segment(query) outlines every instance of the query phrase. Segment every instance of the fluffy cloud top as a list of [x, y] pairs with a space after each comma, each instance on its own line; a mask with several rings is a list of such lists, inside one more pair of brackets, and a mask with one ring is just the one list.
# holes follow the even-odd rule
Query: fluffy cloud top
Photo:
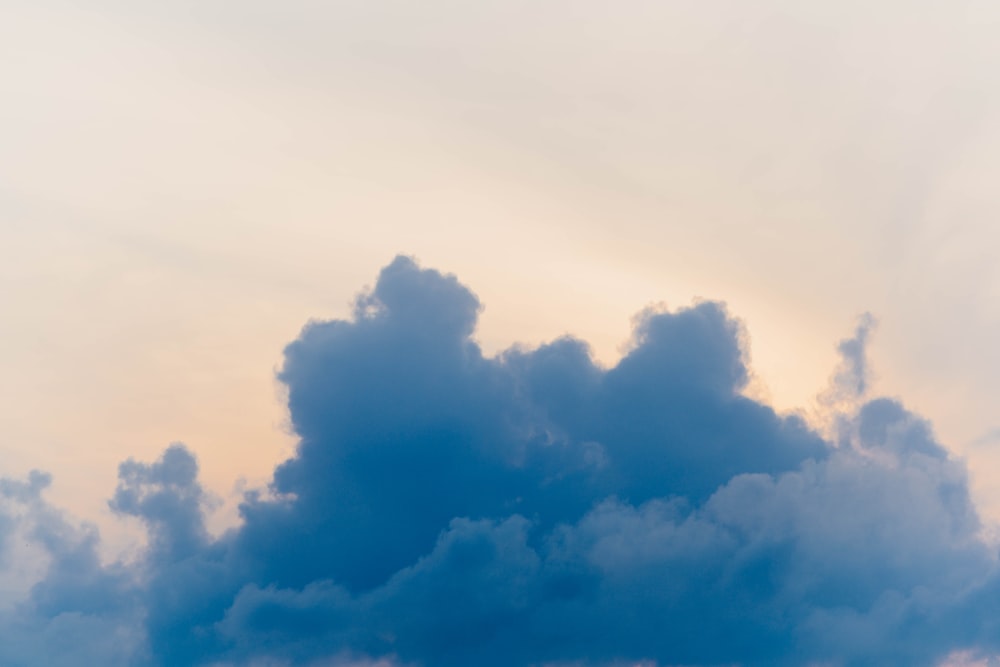
[[[124, 462], [111, 508], [146, 522], [149, 544], [138, 564], [100, 566], [94, 529], [74, 526], [41, 498], [47, 476], [1, 482], [0, 547], [23, 535], [46, 554], [47, 573], [0, 621], [0, 663], [14, 665], [94, 664], [119, 665], [424, 665], [428, 667], [651, 664], [666, 665], [935, 665], [959, 650], [967, 657], [994, 648], [998, 621], [996, 553], [984, 542], [962, 464], [950, 458], [925, 423], [892, 399], [872, 399], [842, 418], [837, 438], [825, 440], [797, 416], [783, 416], [740, 393], [748, 378], [740, 327], [718, 302], [640, 314], [629, 353], [613, 369], [596, 366], [585, 344], [570, 337], [486, 359], [472, 338], [480, 301], [456, 280], [399, 257], [382, 271], [374, 288], [358, 298], [353, 319], [310, 323], [287, 349], [279, 377], [288, 387], [291, 420], [300, 440], [295, 456], [276, 467], [269, 491], [246, 494], [240, 525], [216, 540], [204, 527], [209, 498], [198, 482], [196, 458], [182, 445], [171, 446], [156, 463]], [[855, 338], [841, 345], [846, 369], [839, 392], [865, 390], [864, 321]]]

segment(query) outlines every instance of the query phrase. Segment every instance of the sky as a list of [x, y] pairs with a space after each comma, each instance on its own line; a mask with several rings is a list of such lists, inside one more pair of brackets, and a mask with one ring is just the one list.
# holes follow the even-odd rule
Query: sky
[[[500, 664], [778, 664], [796, 654], [822, 664], [930, 664], [992, 655], [995, 526], [1000, 519], [1000, 349], [1000, 206], [993, 192], [1000, 151], [1000, 8], [989, 2], [544, 2], [153, 2], [0, 0], [0, 479], [0, 552], [1, 635], [26, 638], [0, 657], [10, 664], [61, 664], [99, 627], [123, 640], [91, 648], [101, 664], [487, 664], [486, 655]], [[485, 591], [468, 628], [445, 613], [411, 625], [404, 612], [440, 598], [462, 608], [461, 584]], [[187, 581], [192, 596], [171, 607], [162, 595], [165, 580]], [[427, 500], [398, 471], [421, 471], [441, 495]], [[451, 570], [470, 544], [493, 545], [460, 576]], [[267, 550], [269, 539], [321, 557], [315, 564]], [[666, 619], [687, 639], [665, 645], [652, 619]], [[868, 502], [872, 522], [852, 524], [850, 504]], [[485, 479], [481, 497], [445, 472]], [[823, 560], [827, 549], [858, 550], [850, 563]], [[208, 603], [193, 595], [204, 578], [219, 582]], [[434, 456], [411, 458], [423, 442], [445, 443]], [[724, 580], [698, 607], [691, 591]], [[865, 543], [890, 525], [896, 542]], [[686, 618], [722, 619], [694, 629]]]

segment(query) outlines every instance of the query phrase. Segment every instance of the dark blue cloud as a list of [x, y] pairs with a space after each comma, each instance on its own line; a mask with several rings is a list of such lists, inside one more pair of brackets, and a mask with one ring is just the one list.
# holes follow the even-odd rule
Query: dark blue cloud
[[[93, 554], [97, 534], [63, 526], [45, 545], [52, 563], [23, 606], [40, 636], [62, 618], [104, 624], [133, 638], [101, 664], [232, 665], [405, 664], [435, 666], [607, 665], [651, 661], [660, 665], [935, 664], [955, 649], [991, 649], [997, 620], [995, 554], [980, 538], [981, 524], [970, 500], [965, 469], [936, 442], [929, 425], [892, 399], [861, 400], [868, 373], [863, 354], [868, 321], [841, 347], [846, 369], [839, 378], [861, 406], [840, 418], [838, 436], [826, 441], [798, 417], [781, 415], [742, 394], [748, 378], [741, 327], [718, 302], [640, 314], [629, 353], [613, 369], [597, 366], [583, 342], [567, 337], [533, 350], [514, 348], [490, 359], [472, 340], [480, 301], [458, 281], [399, 257], [382, 271], [374, 289], [358, 298], [353, 319], [310, 323], [287, 349], [279, 378], [287, 385], [292, 425], [300, 439], [295, 455], [276, 468], [270, 489], [246, 494], [241, 524], [216, 540], [206, 532], [204, 516], [211, 499], [198, 482], [195, 458], [182, 446], [173, 446], [155, 463], [124, 462], [111, 508], [146, 522], [149, 545], [139, 564], [102, 566]], [[0, 486], [17, 503], [35, 503], [46, 480]], [[9, 664], [49, 664], [20, 657]]]

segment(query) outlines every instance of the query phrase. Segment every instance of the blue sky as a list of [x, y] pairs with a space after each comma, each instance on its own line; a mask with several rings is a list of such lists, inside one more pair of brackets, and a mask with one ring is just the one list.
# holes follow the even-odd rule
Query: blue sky
[[[27, 638], [4, 659], [13, 664], [59, 664], [57, 635], [75, 649], [100, 627], [123, 640], [90, 647], [107, 665], [395, 660], [408, 664], [527, 664], [656, 660], [661, 664], [774, 664], [795, 655], [848, 664], [932, 664], [965, 649], [992, 651], [988, 635], [1000, 472], [995, 404], [1000, 332], [996, 174], [1000, 10], [986, 2], [764, 3], [428, 2], [71, 3], [0, 1], [0, 365], [3, 496], [0, 585], [5, 635]], [[482, 591], [481, 628], [511, 621], [492, 641], [521, 645], [507, 655], [488, 643], [431, 642], [449, 627], [445, 601], [463, 585]], [[180, 561], [190, 575], [219, 582], [203, 618], [184, 606], [166, 610], [155, 582], [176, 579]], [[653, 638], [661, 620], [718, 618], [673, 649]], [[274, 609], [273, 642], [247, 645], [257, 608]], [[319, 568], [263, 548], [272, 539], [315, 554]], [[565, 574], [588, 604], [550, 604]], [[449, 553], [494, 553], [459, 578]], [[431, 606], [426, 626], [404, 622], [410, 608]], [[691, 607], [705, 581], [726, 582]], [[294, 634], [291, 609], [315, 632]], [[851, 344], [861, 314], [876, 322]], [[850, 503], [874, 509], [863, 521]]]

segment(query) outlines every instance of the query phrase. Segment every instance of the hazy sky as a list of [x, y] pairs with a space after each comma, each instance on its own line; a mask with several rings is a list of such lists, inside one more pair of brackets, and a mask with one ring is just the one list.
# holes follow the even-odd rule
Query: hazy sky
[[866, 310], [879, 322], [870, 347], [875, 393], [895, 396], [932, 422], [943, 444], [970, 463], [974, 493], [984, 512], [1000, 518], [1000, 346], [1000, 202], [995, 193], [1000, 161], [1000, 5], [984, 1], [803, 2], [798, 0], [649, 2], [263, 1], [75, 2], [0, 0], [0, 444], [5, 476], [42, 468], [55, 475], [50, 497], [115, 534], [106, 504], [121, 459], [153, 459], [169, 442], [182, 441], [198, 455], [206, 486], [232, 504], [241, 477], [259, 485], [294, 448], [282, 386], [274, 379], [284, 347], [310, 318], [348, 317], [354, 296], [399, 252], [460, 278], [486, 306], [475, 334], [486, 354], [571, 333], [590, 342], [599, 361], [612, 366], [626, 348], [635, 314], [653, 303], [677, 308], [702, 298], [724, 301], [749, 332], [754, 393], [782, 410], [809, 409], [837, 365], [836, 346]]
[[879, 388], [931, 417], [950, 448], [970, 457], [978, 479], [1000, 480], [994, 399], [999, 389], [1000, 206], [993, 192], [1000, 151], [998, 8], [990, 2], [633, 2], [624, 6], [593, 2], [261, 2], [7, 2], [0, 23], [0, 275], [3, 453], [13, 472], [40, 465], [57, 473], [56, 493], [77, 499], [87, 513], [99, 511], [122, 452], [151, 452], [176, 439], [198, 450], [213, 486], [226, 493], [238, 474], [263, 475], [288, 444], [272, 374], [283, 346], [308, 318], [345, 314], [351, 297], [398, 251], [457, 274], [477, 291], [486, 307], [477, 335], [488, 351], [571, 332], [591, 342], [601, 360], [617, 359], [633, 314], [651, 302], [686, 305], [694, 296], [725, 300], [750, 330], [753, 367], [779, 408], [805, 407], [833, 369], [834, 345], [866, 310], [880, 321], [872, 347]]

